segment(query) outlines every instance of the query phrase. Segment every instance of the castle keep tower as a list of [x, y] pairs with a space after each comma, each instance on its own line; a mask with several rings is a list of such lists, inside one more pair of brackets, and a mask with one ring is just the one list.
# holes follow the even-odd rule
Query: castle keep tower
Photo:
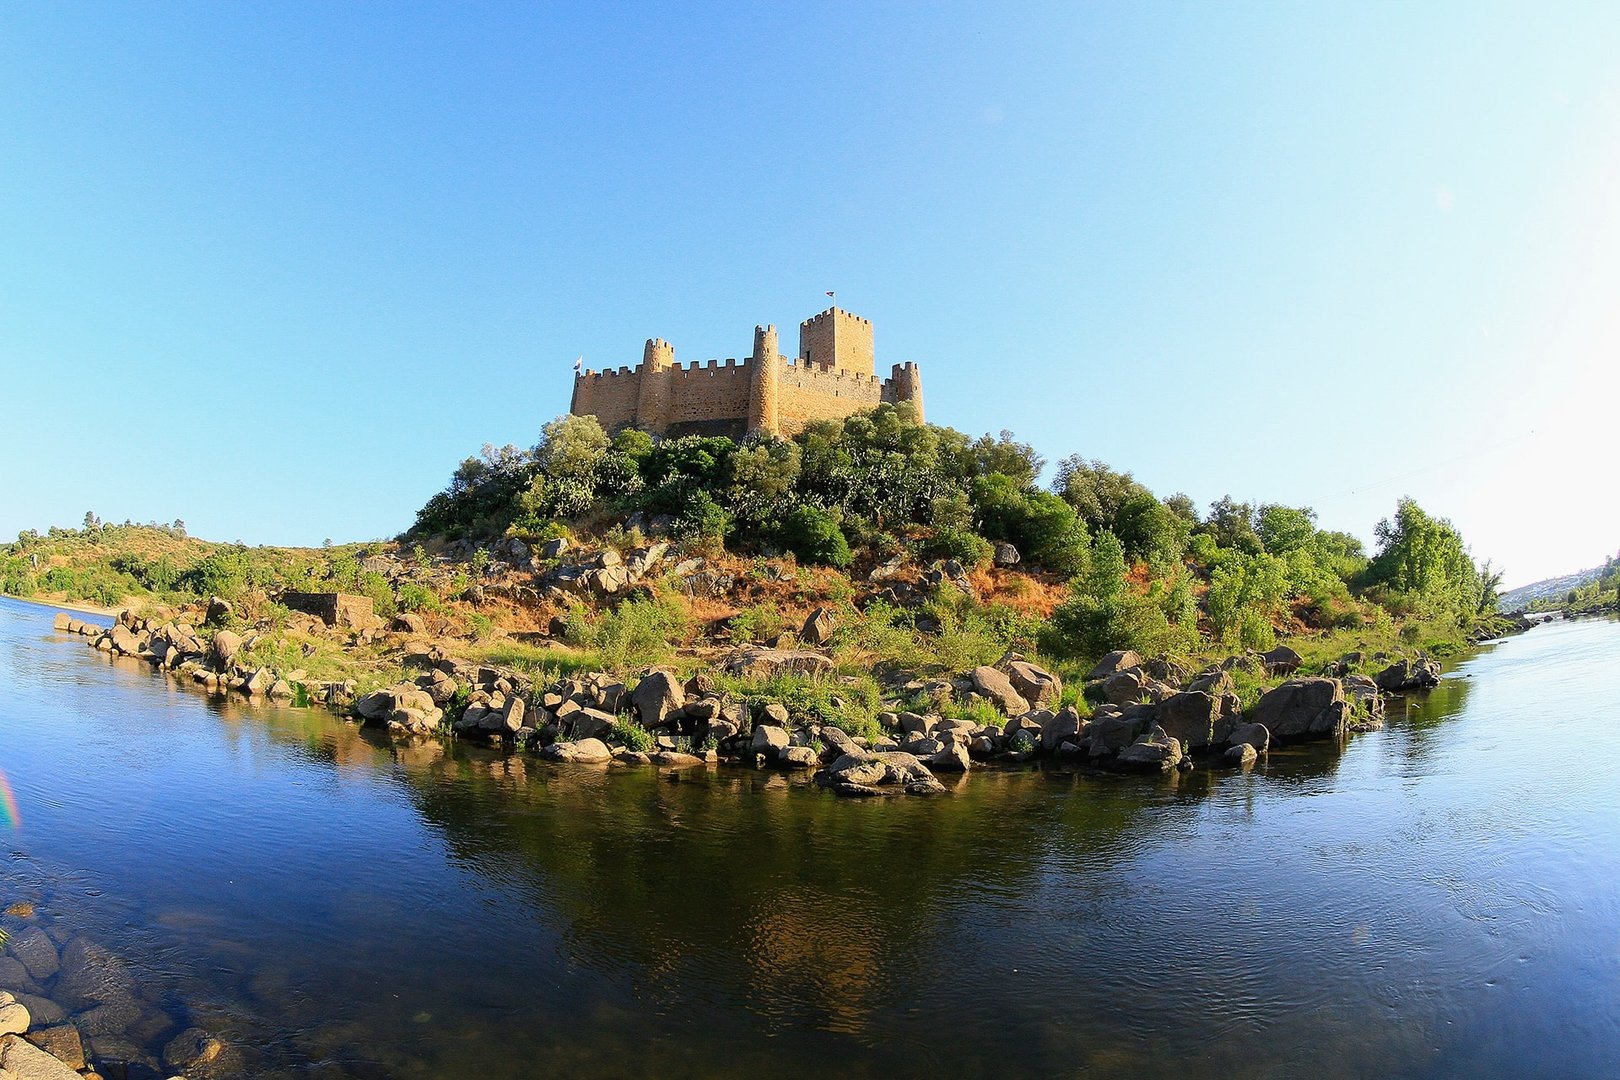
[[834, 307], [800, 324], [799, 360], [807, 365], [815, 365], [824, 370], [839, 370], [870, 377], [874, 375], [873, 327], [870, 321]]
[[581, 415], [595, 415], [609, 431], [632, 425], [657, 434], [723, 434], [737, 436], [759, 431], [788, 437], [814, 421], [846, 417], [884, 403], [913, 402], [918, 420], [922, 419], [921, 375], [916, 363], [893, 364], [890, 379], [876, 377], [871, 322], [834, 307], [801, 323], [798, 356], [792, 363], [780, 353], [776, 326], [756, 326], [751, 354], [742, 362], [732, 359], [683, 365], [675, 360], [673, 345], [659, 338], [646, 341], [641, 365], [610, 370], [586, 370], [575, 376], [571, 412]]

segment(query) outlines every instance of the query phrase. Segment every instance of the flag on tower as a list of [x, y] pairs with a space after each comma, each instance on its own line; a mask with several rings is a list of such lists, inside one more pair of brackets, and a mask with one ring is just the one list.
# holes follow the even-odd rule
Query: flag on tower
[[583, 371], [583, 358], [582, 355], [576, 359], [574, 366], [574, 370], [577, 375]]
[[834, 298], [836, 294], [832, 291], [828, 291], [824, 294], [830, 298]]

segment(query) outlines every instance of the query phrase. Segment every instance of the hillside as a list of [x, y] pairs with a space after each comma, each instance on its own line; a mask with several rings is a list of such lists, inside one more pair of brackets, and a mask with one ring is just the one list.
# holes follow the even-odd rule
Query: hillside
[[1523, 610], [1541, 610], [1560, 607], [1569, 602], [1572, 593], [1579, 595], [1586, 587], [1596, 585], [1607, 574], [1613, 574], [1616, 559], [1608, 559], [1603, 565], [1532, 583], [1503, 593], [1498, 601], [1498, 609], [1504, 612]]

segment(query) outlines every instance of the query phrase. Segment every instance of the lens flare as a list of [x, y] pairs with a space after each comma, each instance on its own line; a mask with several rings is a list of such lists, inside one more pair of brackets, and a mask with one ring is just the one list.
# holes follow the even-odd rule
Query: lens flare
[[17, 803], [9, 782], [4, 773], [0, 771], [0, 817], [14, 830], [19, 829], [21, 824]]

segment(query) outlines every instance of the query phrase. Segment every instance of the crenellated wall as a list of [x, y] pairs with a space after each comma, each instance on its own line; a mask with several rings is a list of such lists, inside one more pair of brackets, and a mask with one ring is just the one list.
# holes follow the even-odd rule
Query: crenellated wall
[[596, 416], [609, 431], [632, 425], [657, 433], [737, 433], [763, 431], [792, 436], [813, 421], [847, 416], [887, 402], [913, 401], [922, 419], [921, 376], [915, 363], [893, 365], [891, 378], [881, 380], [872, 373], [871, 323], [835, 308], [801, 324], [801, 358], [794, 364], [779, 354], [775, 327], [756, 327], [753, 355], [743, 362], [731, 359], [684, 365], [675, 361], [673, 347], [658, 338], [647, 341], [641, 366], [600, 372], [588, 370], [576, 376], [571, 412]]

